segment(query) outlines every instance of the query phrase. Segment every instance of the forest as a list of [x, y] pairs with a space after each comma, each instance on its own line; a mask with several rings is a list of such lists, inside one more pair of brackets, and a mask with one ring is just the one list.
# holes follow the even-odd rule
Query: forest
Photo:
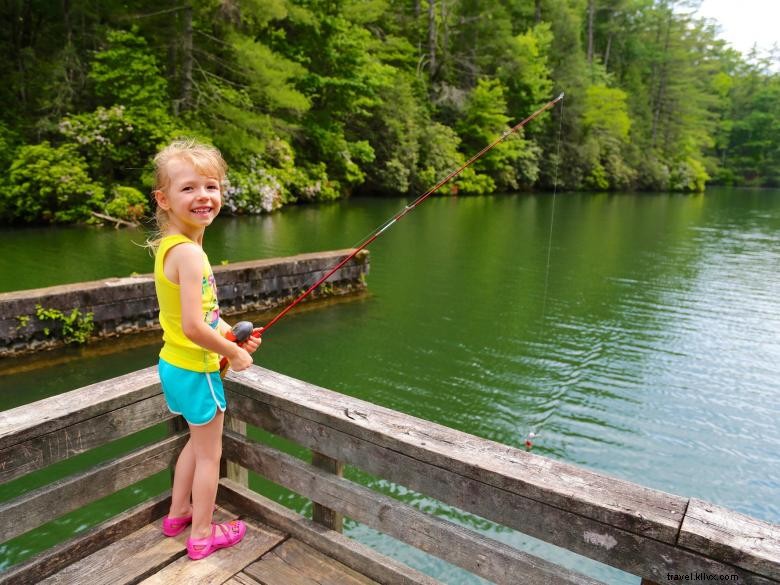
[[92, 220], [96, 212], [132, 221], [149, 215], [152, 155], [173, 137], [194, 136], [220, 148], [230, 167], [223, 209], [236, 214], [269, 212], [289, 204], [340, 199], [354, 195], [399, 196], [419, 194], [511, 126], [564, 91], [566, 98], [549, 112], [510, 137], [441, 190], [441, 194], [481, 194], [526, 191], [703, 191], [708, 184], [777, 188], [780, 184], [780, 79], [776, 57], [755, 52], [743, 56], [718, 38], [715, 23], [695, 17], [689, 0], [0, 0], [0, 40], [7, 65], [0, 73], [0, 159], [7, 185], [0, 193], [0, 223], [68, 223]]

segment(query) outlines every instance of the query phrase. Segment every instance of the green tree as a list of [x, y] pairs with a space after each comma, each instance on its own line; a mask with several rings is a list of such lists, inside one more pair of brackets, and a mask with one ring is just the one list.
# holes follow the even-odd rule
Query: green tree
[[[86, 203], [73, 181], [57, 184], [59, 202], [64, 184], [75, 191], [68, 199], [82, 210], [107, 205], [118, 214], [137, 212], [137, 204], [114, 187], [143, 189], [149, 182], [148, 161], [159, 146], [179, 134], [194, 135], [218, 145], [229, 162], [231, 185], [227, 208], [237, 213], [261, 213], [297, 202], [329, 200], [356, 192], [375, 195], [421, 192], [509, 127], [564, 90], [567, 99], [467, 170], [446, 190], [474, 193], [536, 188], [597, 189], [702, 190], [709, 180], [738, 185], [778, 184], [778, 76], [761, 55], [742, 56], [718, 39], [714, 23], [691, 16], [687, 0], [293, 0], [142, 0], [119, 2], [14, 0], [0, 3], [0, 42], [7, 65], [0, 73], [0, 167], [34, 156], [24, 146], [39, 145], [38, 158], [56, 166], [70, 157], [88, 185], [101, 184], [109, 201]], [[2, 201], [5, 220], [66, 221], [66, 209], [39, 202], [40, 194], [57, 183], [42, 179], [17, 203]]]
[[[496, 139], [509, 129], [509, 119], [506, 112], [505, 90], [500, 81], [482, 79], [468, 97], [459, 122], [456, 127], [462, 141], [463, 147], [473, 154]], [[502, 190], [519, 188], [520, 184], [531, 185], [538, 174], [537, 160], [540, 153], [533, 144], [523, 139], [522, 129], [508, 137], [475, 163], [474, 170], [489, 177], [490, 192], [496, 187]]]
[[64, 117], [58, 127], [61, 135], [77, 146], [89, 165], [91, 174], [108, 185], [116, 181], [140, 185], [142, 173], [156, 150], [177, 133], [175, 124], [168, 111], [168, 86], [146, 41], [135, 31], [111, 31], [107, 33], [105, 46], [95, 54], [88, 76], [93, 85], [94, 92], [103, 104], [93, 111]]
[[586, 149], [592, 156], [591, 167], [583, 182], [585, 187], [598, 190], [623, 189], [630, 187], [635, 177], [635, 172], [624, 159], [623, 155], [628, 143], [631, 124], [626, 104], [627, 94], [622, 90], [601, 85], [594, 85], [587, 88], [584, 99], [583, 122], [585, 133]]
[[150, 53], [147, 41], [135, 29], [131, 31], [119, 30], [111, 30], [107, 32], [105, 49], [96, 52], [87, 78], [92, 82], [95, 95], [102, 100], [104, 105], [120, 104], [129, 110], [141, 112], [146, 116], [167, 113], [169, 101], [168, 94], [168, 84], [162, 75], [155, 56]]
[[721, 135], [717, 155], [722, 166], [721, 181], [726, 183], [776, 187], [780, 185], [780, 74], [771, 72], [768, 62], [760, 62], [750, 65], [744, 64], [739, 67], [724, 89], [729, 95], [729, 108], [722, 123], [726, 127]]

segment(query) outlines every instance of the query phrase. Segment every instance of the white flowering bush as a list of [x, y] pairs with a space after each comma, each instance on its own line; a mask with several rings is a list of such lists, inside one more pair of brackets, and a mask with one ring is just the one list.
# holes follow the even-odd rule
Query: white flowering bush
[[242, 169], [232, 169], [228, 175], [228, 183], [224, 191], [224, 207], [231, 212], [237, 214], [256, 214], [272, 212], [286, 204], [301, 201], [318, 201], [339, 199], [338, 185], [328, 179], [325, 163], [300, 168], [296, 166], [292, 148], [286, 141], [276, 138], [268, 143], [263, 155], [252, 155]]
[[90, 153], [94, 159], [115, 158], [119, 155], [114, 150], [130, 137], [134, 130], [132, 122], [125, 117], [125, 106], [117, 105], [110, 108], [99, 107], [93, 112], [63, 118], [59, 124], [59, 130], [62, 135], [74, 142], [82, 149]]
[[284, 189], [278, 178], [267, 169], [261, 165], [259, 157], [251, 157], [249, 167], [244, 171], [230, 170], [228, 177], [228, 184], [224, 192], [224, 207], [233, 213], [240, 214], [244, 213], [255, 214], [271, 212], [281, 207], [284, 202]]
[[59, 124], [59, 131], [67, 140], [77, 145], [79, 151], [89, 163], [94, 176], [105, 177], [108, 181], [118, 179], [133, 182], [137, 181], [141, 171], [147, 164], [159, 145], [165, 142], [173, 130], [171, 124], [162, 118], [155, 121], [131, 112], [121, 105], [116, 105], [109, 108], [98, 107], [95, 111], [63, 118]]

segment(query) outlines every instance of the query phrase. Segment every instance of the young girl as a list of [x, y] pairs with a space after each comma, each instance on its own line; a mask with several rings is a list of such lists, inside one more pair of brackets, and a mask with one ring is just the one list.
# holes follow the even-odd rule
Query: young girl
[[233, 369], [239, 371], [249, 367], [260, 340], [253, 336], [242, 348], [222, 337], [230, 327], [220, 319], [214, 277], [202, 245], [204, 232], [220, 211], [222, 186], [227, 166], [217, 149], [191, 140], [175, 141], [155, 156], [155, 197], [157, 204], [156, 216], [161, 237], [156, 241], [155, 278], [164, 345], [161, 351], [158, 369], [165, 398], [171, 412], [182, 415], [189, 425], [190, 437], [176, 463], [169, 515], [164, 519], [162, 529], [165, 536], [175, 536], [192, 524], [187, 544], [188, 557], [195, 560], [204, 558], [216, 550], [234, 545], [242, 539], [246, 531], [246, 525], [238, 520], [220, 524], [212, 523], [219, 473], [224, 413], [226, 402], [219, 371], [219, 355], [227, 356]]

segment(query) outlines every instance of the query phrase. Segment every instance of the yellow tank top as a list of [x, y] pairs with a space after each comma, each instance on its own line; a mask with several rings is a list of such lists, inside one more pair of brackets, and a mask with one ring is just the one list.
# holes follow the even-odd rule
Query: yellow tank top
[[[154, 275], [156, 292], [160, 309], [159, 318], [163, 333], [164, 344], [159, 356], [170, 364], [186, 369], [199, 372], [211, 372], [219, 370], [219, 355], [201, 347], [190, 340], [183, 333], [181, 319], [180, 285], [174, 283], [167, 278], [163, 269], [165, 256], [174, 246], [184, 243], [194, 243], [184, 235], [172, 235], [163, 238], [156, 253]], [[215, 330], [218, 326], [220, 314], [218, 304], [216, 286], [212, 270], [205, 252], [203, 252], [202, 303], [203, 320]]]

